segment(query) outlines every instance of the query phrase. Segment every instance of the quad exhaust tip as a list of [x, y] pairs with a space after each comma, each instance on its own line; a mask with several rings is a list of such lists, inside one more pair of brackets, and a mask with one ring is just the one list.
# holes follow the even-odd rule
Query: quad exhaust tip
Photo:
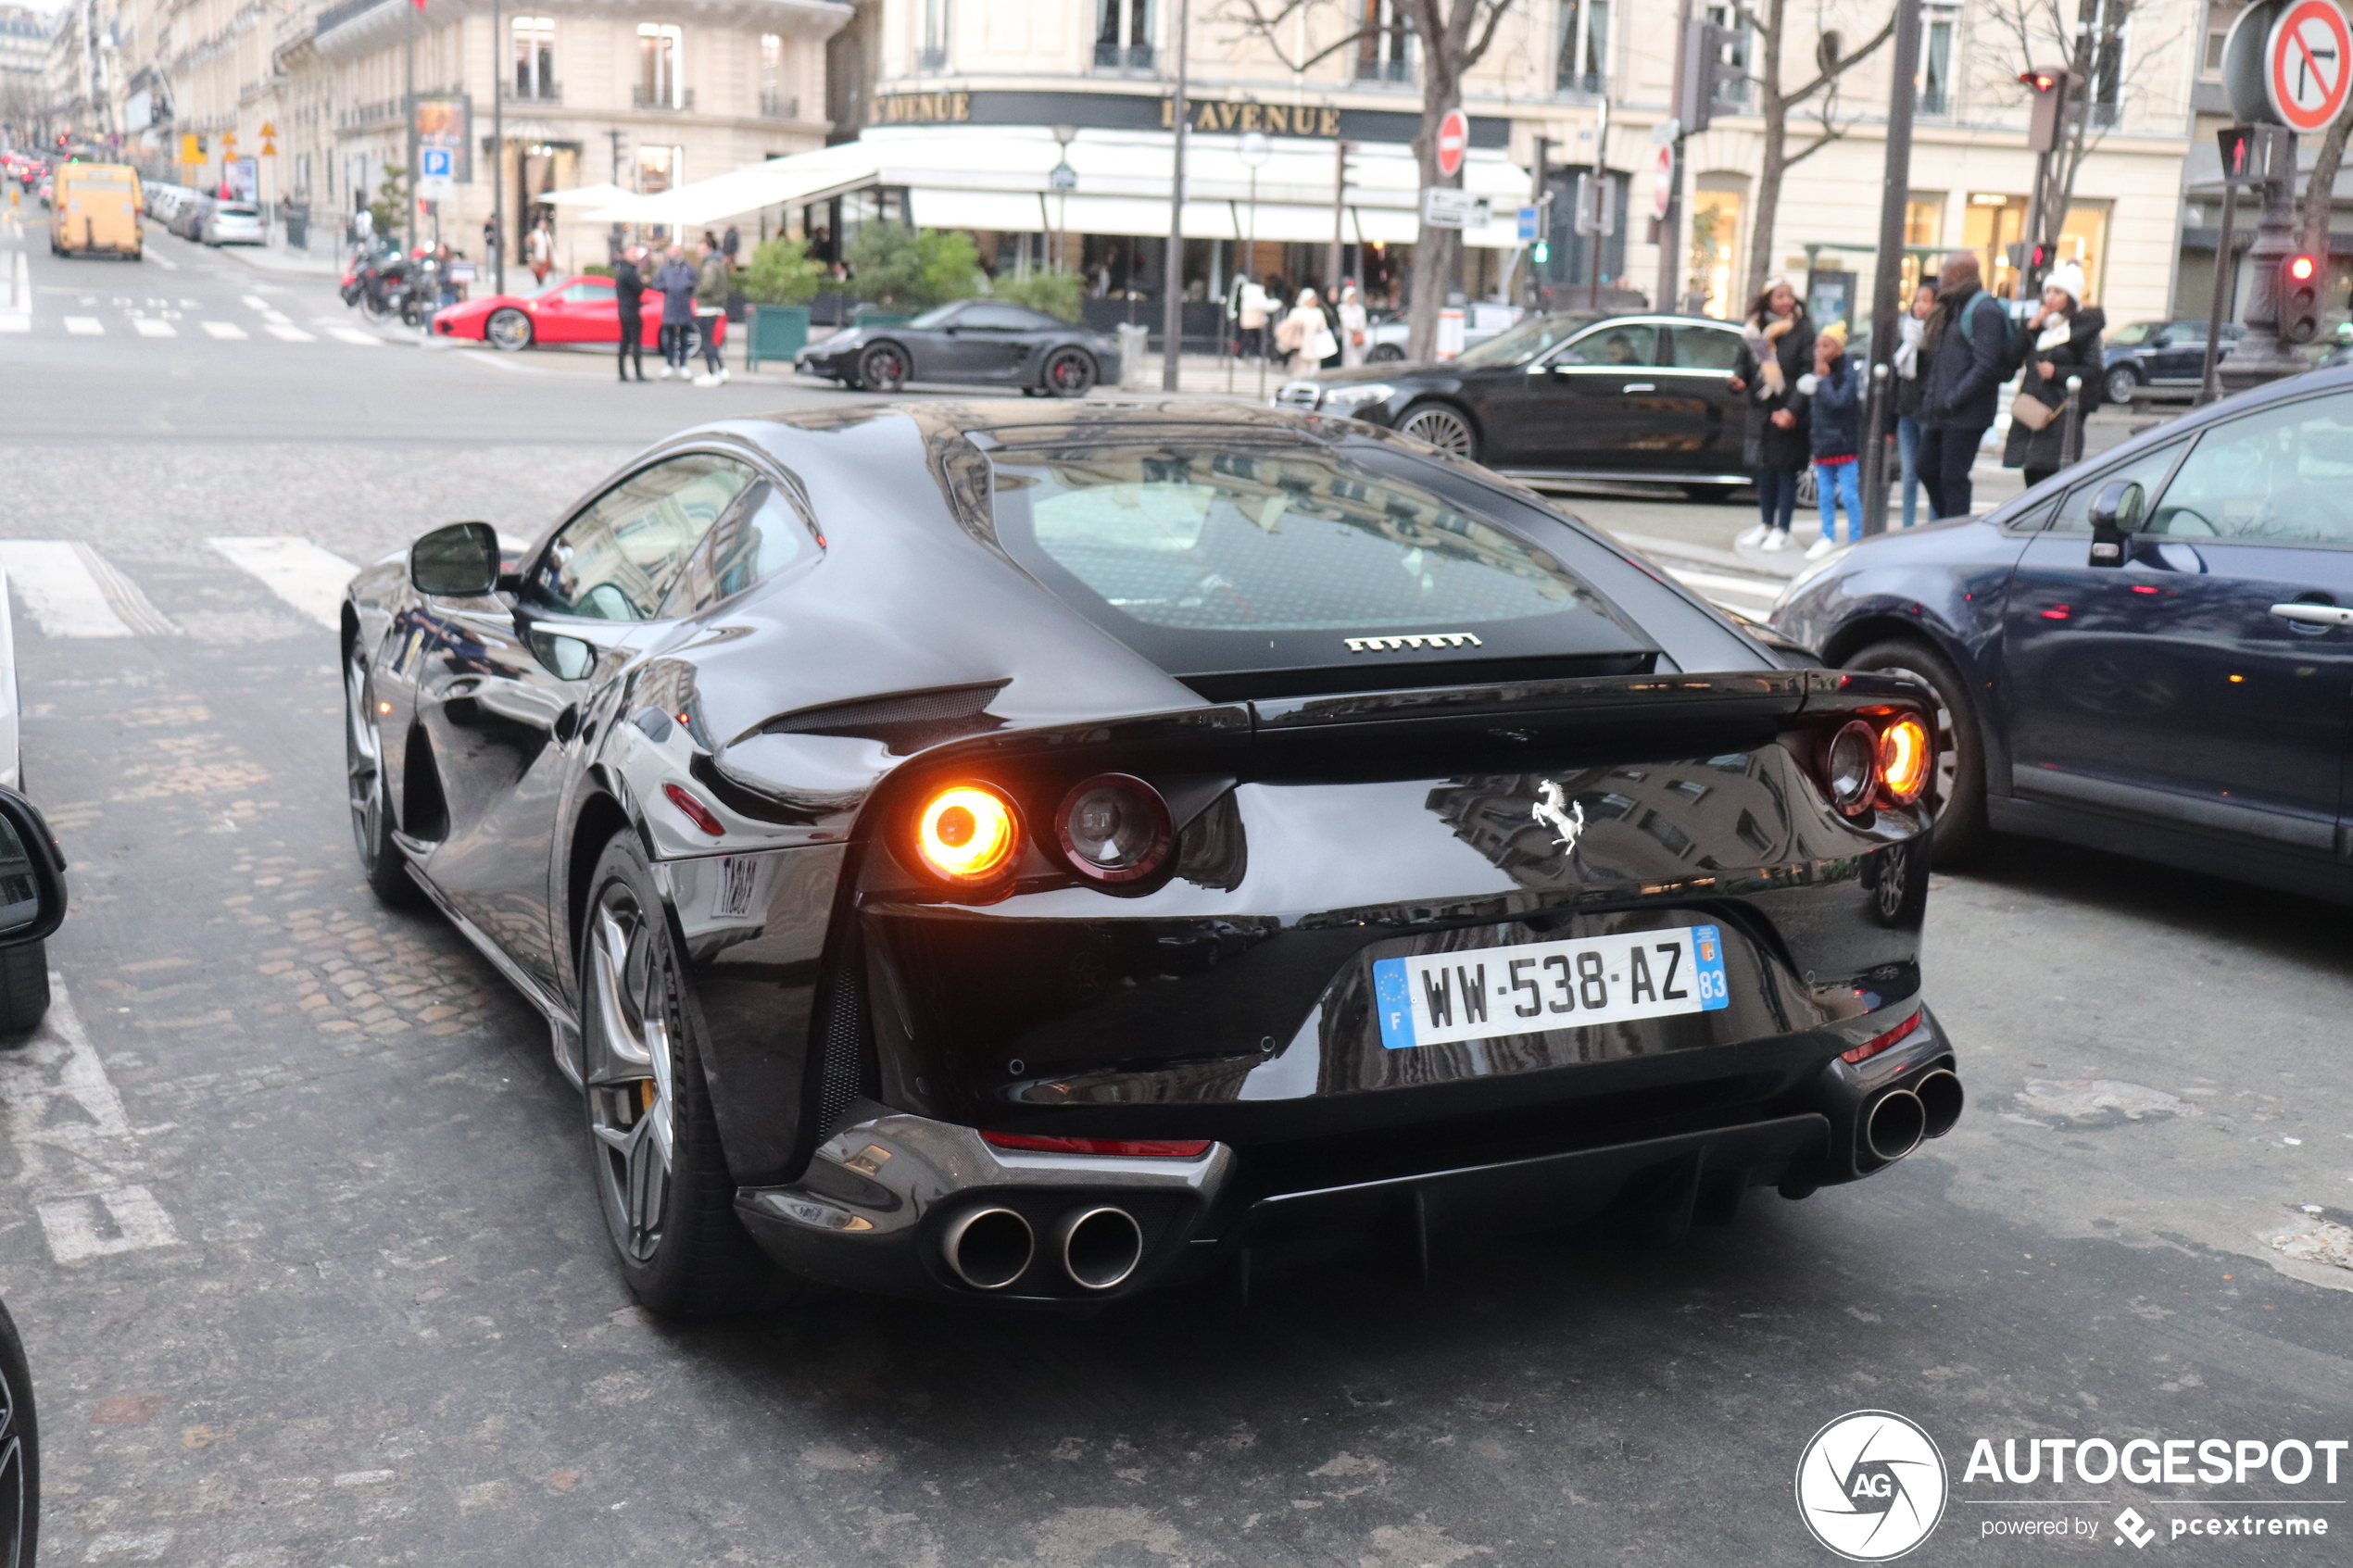
[[1908, 1089], [1894, 1089], [1881, 1096], [1868, 1112], [1864, 1132], [1866, 1145], [1877, 1159], [1890, 1163], [1911, 1153], [1921, 1140], [1929, 1117], [1921, 1098]]
[[1073, 1282], [1088, 1291], [1110, 1290], [1132, 1276], [1140, 1261], [1144, 1242], [1140, 1227], [1132, 1214], [1118, 1207], [1105, 1206], [1072, 1210], [1056, 1226], [1057, 1248], [1063, 1266]]
[[1035, 1236], [1027, 1219], [1008, 1208], [987, 1208], [969, 1211], [950, 1223], [941, 1246], [947, 1265], [967, 1286], [985, 1291], [1001, 1290], [1014, 1283], [1029, 1267], [1035, 1253]]
[[1922, 1103], [1924, 1113], [1923, 1137], [1939, 1138], [1953, 1129], [1961, 1115], [1965, 1101], [1962, 1083], [1953, 1072], [1940, 1068], [1924, 1074], [1913, 1090]]

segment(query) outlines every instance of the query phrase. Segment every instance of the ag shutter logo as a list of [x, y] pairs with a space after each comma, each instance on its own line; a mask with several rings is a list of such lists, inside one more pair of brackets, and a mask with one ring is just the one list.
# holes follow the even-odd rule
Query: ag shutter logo
[[1877, 1562], [1900, 1558], [1926, 1539], [1939, 1522], [1947, 1499], [1948, 1477], [1940, 1451], [1923, 1429], [1905, 1417], [1882, 1411], [1860, 1411], [1840, 1417], [1821, 1428], [1806, 1446], [1797, 1468], [1795, 1490], [1802, 1519], [1818, 1540], [1833, 1553], [1854, 1562]]

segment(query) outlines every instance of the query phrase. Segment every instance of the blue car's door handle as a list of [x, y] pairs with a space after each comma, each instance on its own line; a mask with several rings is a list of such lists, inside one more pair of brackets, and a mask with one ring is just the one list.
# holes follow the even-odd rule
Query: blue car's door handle
[[2273, 604], [2270, 608], [2271, 615], [2291, 621], [2318, 626], [2353, 626], [2353, 607], [2343, 607], [2298, 602]]

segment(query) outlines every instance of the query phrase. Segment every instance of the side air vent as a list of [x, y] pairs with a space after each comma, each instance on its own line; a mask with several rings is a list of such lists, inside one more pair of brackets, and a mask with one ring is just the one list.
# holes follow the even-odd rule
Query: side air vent
[[984, 711], [1008, 681], [987, 684], [934, 689], [805, 709], [774, 718], [761, 727], [760, 734], [841, 735], [881, 741], [895, 755], [906, 755], [946, 741], [1000, 729], [1005, 721]]

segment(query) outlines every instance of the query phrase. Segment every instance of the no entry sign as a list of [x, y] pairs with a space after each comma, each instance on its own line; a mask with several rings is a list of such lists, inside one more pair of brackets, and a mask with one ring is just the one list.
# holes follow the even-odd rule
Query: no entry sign
[[[1463, 164], [1469, 135], [1467, 119], [1464, 111], [1458, 107], [1449, 110], [1442, 119], [1438, 131], [1436, 149], [1436, 165], [1441, 176], [1451, 178], [1457, 174]], [[2307, 3], [2319, 3], [2319, 0], [2307, 0]]]
[[2347, 98], [2348, 67], [2353, 65], [2353, 35], [2335, 0], [2294, 0], [2280, 12], [2268, 35], [2264, 56], [2267, 92], [2271, 106], [2282, 122], [2298, 132], [2321, 131], [2335, 119]]

